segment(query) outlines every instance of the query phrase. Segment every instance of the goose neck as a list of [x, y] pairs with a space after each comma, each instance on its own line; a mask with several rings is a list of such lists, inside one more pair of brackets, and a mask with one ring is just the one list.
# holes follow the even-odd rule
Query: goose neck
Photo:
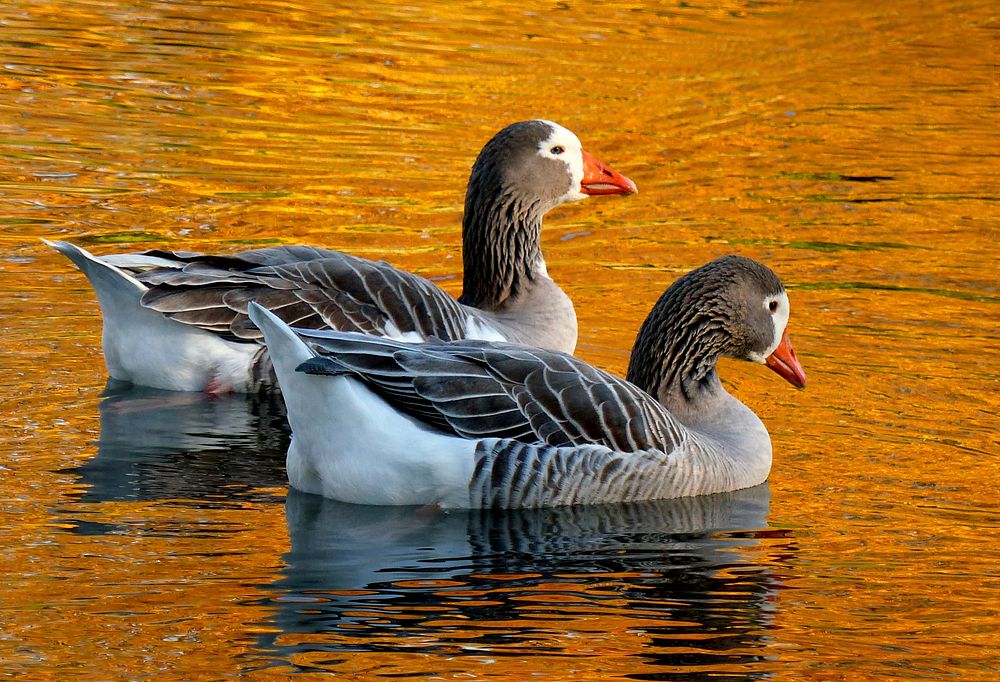
[[721, 322], [707, 316], [695, 306], [686, 305], [681, 298], [665, 299], [665, 293], [639, 330], [630, 359], [627, 379], [657, 399], [673, 414], [681, 418], [686, 414], [697, 414], [715, 405], [722, 394], [729, 395], [722, 386], [716, 371], [717, 360], [725, 351], [726, 336]]
[[510, 300], [517, 299], [538, 278], [546, 277], [540, 242], [542, 212], [537, 205], [522, 201], [509, 193], [500, 193], [491, 203], [469, 193], [463, 223], [463, 292], [459, 300], [463, 304], [490, 311], [499, 310]]
[[692, 484], [702, 493], [715, 492], [754, 485], [766, 479], [771, 463], [771, 444], [766, 428], [753, 411], [725, 390], [717, 374], [716, 365], [720, 356], [727, 353], [726, 319], [707, 313], [704, 306], [693, 305], [683, 293], [667, 291], [654, 308], [640, 330], [633, 349], [627, 376], [628, 380], [657, 399], [686, 430], [691, 457]]

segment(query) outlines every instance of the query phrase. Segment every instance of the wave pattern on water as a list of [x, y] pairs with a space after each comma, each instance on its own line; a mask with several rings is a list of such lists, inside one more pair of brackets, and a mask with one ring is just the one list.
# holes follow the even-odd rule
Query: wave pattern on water
[[[0, 319], [5, 417], [0, 423], [0, 567], [9, 582], [0, 611], [0, 668], [15, 674], [139, 677], [320, 672], [359, 677], [469, 674], [486, 678], [693, 679], [910, 677], [996, 678], [996, 550], [986, 539], [1000, 523], [997, 236], [996, 11], [987, 0], [648, 3], [354, 4], [306, 0], [188, 1], [15, 0], [0, 5]], [[793, 392], [757, 367], [723, 361], [723, 380], [766, 421], [776, 449], [768, 502], [738, 496], [606, 509], [427, 517], [410, 510], [371, 510], [287, 494], [282, 459], [289, 433], [274, 405], [112, 388], [105, 394], [97, 302], [80, 275], [39, 241], [65, 237], [101, 252], [152, 247], [227, 252], [255, 245], [308, 242], [385, 260], [426, 275], [456, 295], [461, 282], [460, 223], [465, 180], [479, 147], [504, 124], [531, 116], [554, 119], [577, 131], [588, 150], [638, 181], [640, 195], [565, 206], [547, 217], [543, 238], [548, 270], [576, 302], [582, 357], [621, 374], [638, 324], [670, 280], [717, 255], [737, 251], [767, 261], [787, 283], [792, 304], [790, 332], [811, 380], [807, 392]]]

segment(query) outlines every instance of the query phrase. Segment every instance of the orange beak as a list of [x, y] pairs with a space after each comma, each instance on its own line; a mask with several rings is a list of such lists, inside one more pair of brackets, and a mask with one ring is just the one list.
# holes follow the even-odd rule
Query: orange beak
[[804, 388], [806, 384], [806, 377], [803, 369], [797, 359], [786, 329], [783, 333], [780, 341], [775, 351], [764, 361], [767, 366], [797, 388]]
[[582, 153], [584, 165], [584, 175], [581, 182], [581, 192], [588, 195], [598, 195], [621, 194], [625, 195], [637, 193], [637, 187], [633, 181], [604, 164], [589, 153], [583, 149]]

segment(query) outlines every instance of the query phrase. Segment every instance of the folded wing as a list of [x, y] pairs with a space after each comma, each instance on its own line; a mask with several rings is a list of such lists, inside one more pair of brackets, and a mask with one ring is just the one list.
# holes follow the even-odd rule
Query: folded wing
[[672, 451], [683, 439], [677, 423], [655, 399], [628, 383], [566, 354], [512, 345], [467, 341], [413, 345], [359, 335], [300, 330], [301, 336], [321, 354], [298, 368], [309, 374], [353, 375], [391, 404], [431, 426], [470, 439], [498, 438], [554, 446], [600, 445], [617, 452]]
[[130, 272], [149, 288], [141, 303], [177, 321], [211, 331], [231, 340], [260, 342], [262, 334], [247, 318], [247, 302], [254, 300], [269, 309], [290, 325], [310, 329], [339, 329], [417, 341], [429, 337], [462, 338], [469, 313], [448, 294], [426, 279], [397, 269], [384, 262], [374, 262], [335, 251], [310, 247], [293, 246], [265, 248], [225, 257], [183, 252], [150, 251], [140, 254]]

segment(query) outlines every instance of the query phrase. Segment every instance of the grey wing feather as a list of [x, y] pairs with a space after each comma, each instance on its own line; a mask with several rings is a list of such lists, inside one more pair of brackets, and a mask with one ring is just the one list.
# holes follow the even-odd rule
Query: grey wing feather
[[312, 329], [337, 329], [378, 335], [415, 332], [423, 337], [462, 338], [468, 313], [456, 300], [428, 280], [388, 265], [329, 250], [310, 247], [271, 247], [228, 256], [215, 256], [182, 252], [148, 251], [141, 255], [174, 263], [176, 267], [136, 267], [131, 273], [149, 287], [141, 303], [179, 322], [210, 330], [232, 340], [261, 342], [261, 334], [247, 317], [247, 303], [253, 299], [293, 326]]
[[303, 337], [321, 356], [298, 367], [306, 373], [325, 373], [323, 363], [328, 361], [342, 374], [345, 368], [388, 401], [413, 416], [464, 438], [498, 438], [554, 446], [599, 445], [621, 453], [647, 450], [672, 451], [683, 437], [676, 421], [658, 402], [635, 386], [562, 353], [475, 341], [412, 345], [379, 338], [333, 332], [299, 330]]

